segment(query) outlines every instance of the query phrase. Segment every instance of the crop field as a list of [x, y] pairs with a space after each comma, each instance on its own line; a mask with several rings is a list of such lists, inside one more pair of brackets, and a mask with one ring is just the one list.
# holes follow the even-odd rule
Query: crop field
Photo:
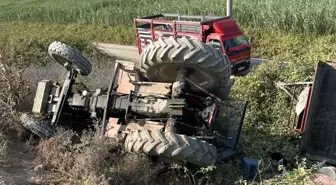
[[[310, 167], [302, 163], [303, 159], [298, 156], [297, 135], [288, 123], [288, 111], [290, 107], [290, 98], [283, 92], [274, 86], [277, 81], [291, 82], [308, 81], [312, 80], [315, 65], [318, 60], [336, 60], [336, 23], [336, 6], [333, 0], [284, 0], [280, 1], [272, 0], [233, 0], [233, 11], [234, 17], [247, 35], [253, 38], [252, 45], [252, 56], [261, 58], [274, 59], [274, 62], [263, 64], [245, 77], [237, 78], [231, 96], [235, 98], [248, 100], [249, 104], [239, 145], [245, 156], [261, 159], [263, 163], [260, 177], [255, 181], [260, 181], [264, 184], [303, 184], [307, 179], [307, 175], [310, 171]], [[131, 45], [135, 45], [135, 35], [133, 25], [133, 18], [159, 13], [207, 14], [220, 16], [226, 13], [225, 1], [219, 0], [101, 0], [20, 0], [11, 1], [0, 0], [0, 58], [8, 65], [46, 63], [50, 61], [46, 51], [50, 43], [55, 40], [61, 41], [78, 48], [90, 57], [95, 57], [96, 54], [91, 45], [91, 41]], [[87, 147], [80, 146], [75, 152], [69, 151], [65, 153], [56, 149], [72, 147], [65, 139], [61, 137], [50, 141], [43, 141], [38, 148], [42, 164], [61, 174], [57, 177], [61, 184], [72, 183], [69, 179], [75, 180], [81, 184], [101, 175], [111, 173], [123, 174], [116, 177], [112, 176], [117, 184], [149, 184], [156, 173], [148, 163], [136, 158], [131, 160], [120, 153], [109, 161], [103, 160], [109, 156], [108, 150], [109, 146], [96, 141], [94, 136], [87, 137], [92, 145]], [[245, 184], [239, 173], [239, 167], [235, 161], [220, 166], [213, 172], [204, 172], [210, 180], [209, 184]], [[268, 155], [267, 151], [274, 151], [282, 153], [295, 164], [295, 168], [290, 169], [281, 173], [277, 171], [276, 161], [272, 160]], [[194, 184], [198, 177], [192, 175], [185, 168], [183, 173], [174, 173], [167, 175], [165, 182], [170, 182], [169, 178], [176, 180], [171, 182], [177, 184]], [[288, 62], [288, 66], [284, 69], [279, 67], [282, 61]], [[0, 157], [5, 156], [1, 146], [4, 146], [0, 140]], [[0, 130], [9, 125], [0, 121]], [[0, 100], [8, 95], [0, 93]], [[89, 155], [76, 155], [85, 151]], [[0, 82], [5, 82], [9, 79], [1, 80]], [[162, 178], [158, 175], [156, 181]], [[7, 84], [0, 84], [2, 88]], [[14, 92], [18, 97], [20, 93]]]
[[[163, 1], [157, 0], [111, 0], [84, 0], [80, 1], [72, 0], [60, 0], [56, 1], [50, 0], [20, 0], [12, 1], [0, 0], [0, 21], [11, 20], [20, 20], [39, 21], [65, 23], [90, 23], [103, 25], [120, 24], [132, 24], [133, 18], [163, 12], [163, 13], [178, 12], [186, 14], [206, 14], [225, 15], [226, 9], [224, 0], [197, 0], [191, 1], [167, 0]], [[234, 16], [242, 25], [257, 27], [267, 27], [302, 33], [307, 33], [326, 34], [335, 33], [336, 29], [334, 26], [336, 18], [335, 5], [334, 1], [330, 0], [299, 0], [295, 1], [287, 0], [280, 1], [266, 0], [248, 0], [240, 1], [234, 0]]]

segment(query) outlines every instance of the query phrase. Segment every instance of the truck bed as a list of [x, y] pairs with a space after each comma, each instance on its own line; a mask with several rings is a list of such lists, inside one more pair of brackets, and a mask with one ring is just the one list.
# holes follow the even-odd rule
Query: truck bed
[[203, 15], [199, 16], [190, 15], [172, 14], [156, 14], [158, 15], [153, 15], [133, 20], [136, 28], [136, 34], [138, 42], [139, 50], [139, 55], [145, 46], [150, 42], [157, 39], [159, 37], [170, 37], [168, 36], [180, 37], [185, 36], [194, 37], [201, 40], [205, 42], [203, 31], [209, 29], [213, 22], [229, 18], [230, 17], [206, 16]]

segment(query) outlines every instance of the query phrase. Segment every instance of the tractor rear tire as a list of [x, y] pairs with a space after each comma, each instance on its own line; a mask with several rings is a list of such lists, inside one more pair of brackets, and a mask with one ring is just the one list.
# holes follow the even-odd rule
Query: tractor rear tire
[[56, 61], [62, 65], [63, 66], [67, 63], [69, 64], [68, 68], [74, 69], [78, 71], [82, 76], [86, 76], [90, 74], [92, 70], [92, 66], [89, 60], [80, 52], [76, 49], [72, 48], [69, 46], [63, 43], [56, 41], [54, 41], [49, 45], [48, 50], [49, 55]]
[[[218, 95], [225, 91], [227, 82], [230, 78], [231, 72], [231, 66], [228, 57], [221, 52], [210, 45], [204, 43], [198, 39], [184, 37], [176, 39], [172, 37], [166, 38], [159, 37], [158, 41], [150, 43], [141, 54], [141, 65], [140, 70], [142, 75], [150, 81], [159, 82], [172, 83], [176, 81], [177, 72], [180, 67], [191, 69], [193, 71], [189, 77], [189, 79], [204, 89]], [[192, 87], [191, 91], [201, 92], [198, 88]]]
[[205, 166], [214, 165], [217, 160], [217, 149], [213, 145], [201, 140], [184, 135], [176, 134], [172, 132], [166, 132], [145, 130], [141, 131], [137, 130], [132, 132], [126, 137], [125, 142], [125, 147], [127, 151], [131, 152], [140, 153], [144, 153], [148, 155], [153, 156], [164, 158], [178, 162], [187, 162], [193, 164], [197, 166]]

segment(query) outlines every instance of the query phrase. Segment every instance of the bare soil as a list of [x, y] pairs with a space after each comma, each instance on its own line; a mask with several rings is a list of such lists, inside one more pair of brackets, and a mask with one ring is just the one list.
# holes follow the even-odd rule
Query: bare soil
[[[99, 49], [113, 56], [115, 56], [119, 58], [117, 59], [131, 61], [136, 62], [140, 61], [140, 57], [137, 46], [125, 45], [114, 44], [106, 43], [94, 43], [98, 49]], [[251, 58], [251, 63], [252, 67], [257, 66], [264, 62], [268, 61], [270, 60], [258, 58]]]
[[7, 150], [8, 154], [8, 160], [5, 164], [1, 164], [0, 167], [0, 185], [25, 185], [32, 184], [31, 181], [31, 177], [33, 176], [34, 170], [35, 165], [34, 162], [35, 155], [33, 147], [25, 143], [23, 143], [14, 139], [8, 139], [8, 146]]

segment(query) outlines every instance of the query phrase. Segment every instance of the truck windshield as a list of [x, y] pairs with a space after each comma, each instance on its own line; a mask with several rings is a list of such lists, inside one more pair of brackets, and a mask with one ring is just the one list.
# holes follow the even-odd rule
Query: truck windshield
[[230, 48], [231, 48], [245, 44], [248, 44], [248, 40], [246, 36], [244, 35], [240, 36], [239, 36], [229, 40], [225, 40], [223, 41], [226, 52], [228, 52]]

